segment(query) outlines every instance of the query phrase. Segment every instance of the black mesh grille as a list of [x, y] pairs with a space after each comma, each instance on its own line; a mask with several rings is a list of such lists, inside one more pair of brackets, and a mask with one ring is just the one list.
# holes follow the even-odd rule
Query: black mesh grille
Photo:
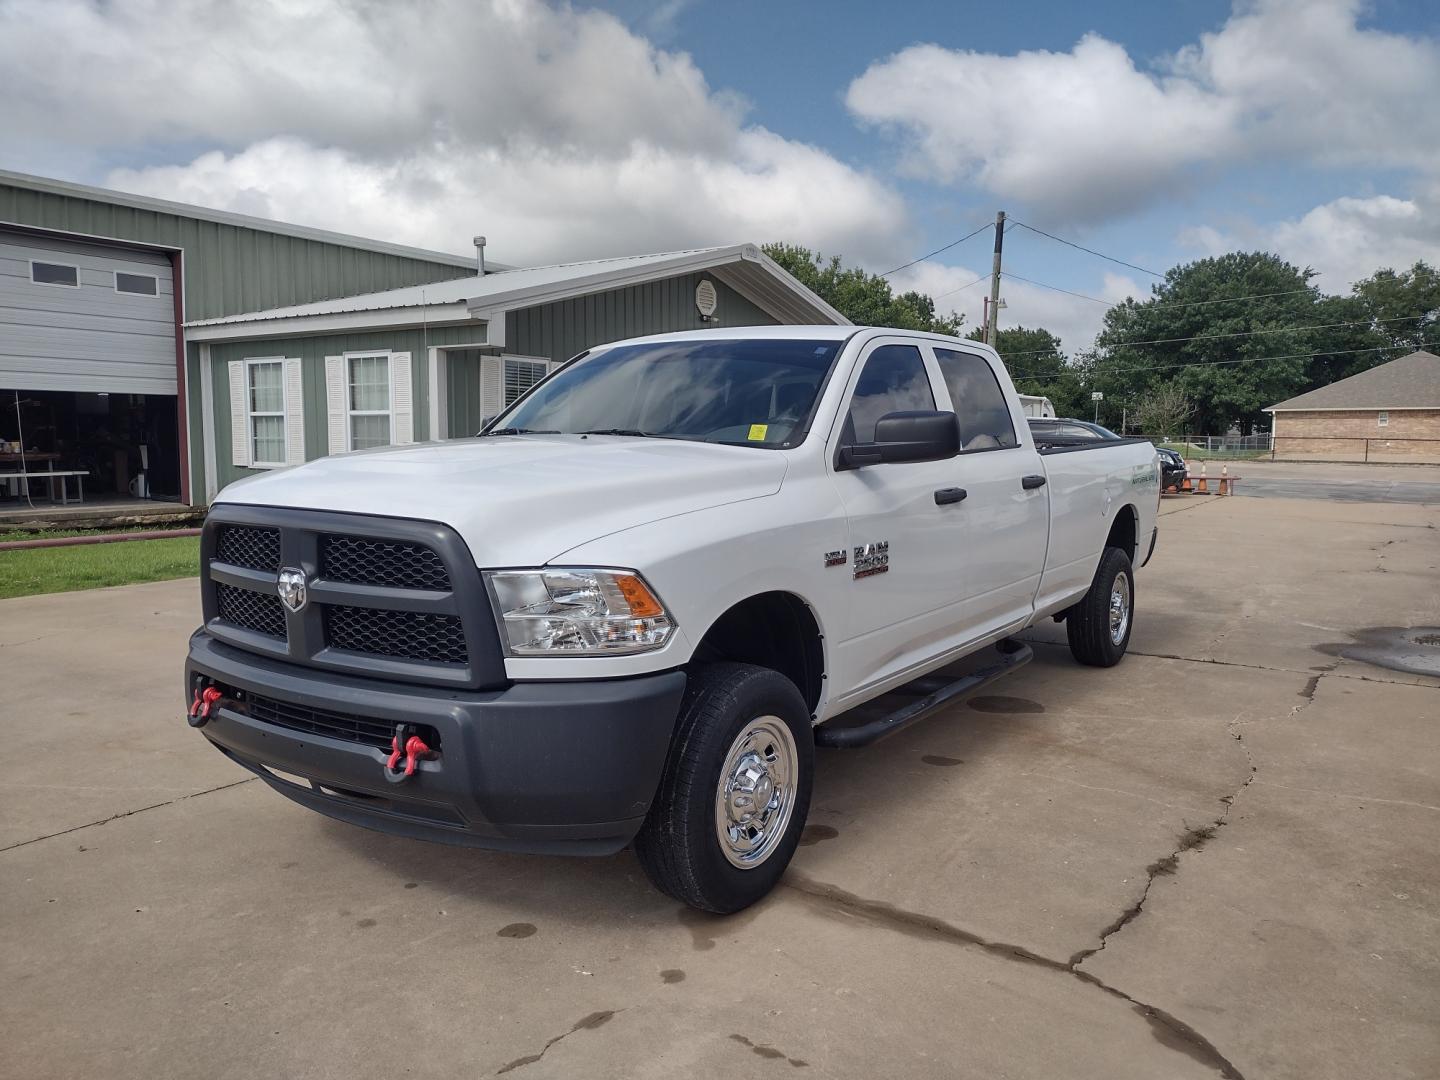
[[232, 586], [222, 582], [215, 582], [216, 594], [219, 617], [228, 623], [282, 640], [286, 639], [286, 626], [284, 612], [278, 597]]
[[215, 558], [221, 562], [261, 571], [278, 571], [280, 564], [280, 534], [278, 529], [235, 526], [225, 526], [220, 531], [217, 542]]
[[442, 561], [436, 552], [424, 546], [407, 542], [377, 540], [360, 537], [328, 535], [322, 538], [322, 576], [332, 581], [379, 586], [446, 591], [451, 588], [450, 578]]
[[[370, 746], [389, 751], [396, 726], [392, 721], [341, 713], [295, 704], [221, 687], [224, 696], [236, 701], [253, 720], [295, 731], [315, 734]], [[417, 728], [421, 737], [432, 750], [440, 750], [439, 734], [432, 727], [422, 725]]]
[[456, 616], [402, 611], [391, 611], [343, 606], [327, 608], [326, 617], [328, 643], [335, 648], [376, 655], [438, 663], [465, 664], [468, 658], [462, 621]]

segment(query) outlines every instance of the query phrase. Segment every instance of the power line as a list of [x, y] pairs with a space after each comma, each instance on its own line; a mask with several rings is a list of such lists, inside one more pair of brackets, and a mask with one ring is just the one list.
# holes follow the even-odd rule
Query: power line
[[[1429, 314], [1380, 320], [1368, 320], [1286, 327], [1206, 335], [1119, 342], [1106, 346], [1106, 350], [1111, 350], [1143, 345], [1168, 344], [1196, 341], [1215, 340], [1311, 330], [1363, 326], [1372, 326], [1403, 321], [1412, 321], [1429, 318]], [[1049, 348], [1009, 353], [1012, 357], [1052, 352]]]
[[1160, 273], [1108, 255], [1054, 235], [1018, 220], [1014, 222], [1021, 227], [1065, 245], [1085, 252], [1110, 262], [1127, 267], [1158, 278], [1164, 279], [1165, 275]]
[[1030, 375], [1012, 373], [1012, 378], [1038, 381], [1059, 378], [1072, 374], [1107, 376], [1113, 374], [1254, 363], [1295, 358], [1309, 358], [1348, 355], [1373, 352], [1415, 348], [1408, 345], [1393, 345], [1347, 350], [1316, 350], [1309, 352], [1262, 357], [1242, 358], [1212, 361], [1199, 361], [1173, 364], [1120, 368], [1106, 368], [1091, 372], [1065, 372]]
[[1009, 271], [1001, 271], [1002, 276], [1011, 278], [1053, 291], [1091, 301], [1109, 307], [1114, 307], [1118, 304], [1107, 301], [1024, 277]]
[[931, 299], [937, 301], [945, 297], [972, 287], [972, 286], [988, 279], [991, 275], [985, 274], [971, 281], [964, 285], [932, 297]]
[[912, 266], [918, 264], [959, 245], [987, 230], [993, 228], [993, 223], [986, 223], [969, 234], [938, 249], [904, 264], [881, 275], [886, 278]]
[[1151, 310], [1202, 306], [1281, 296], [1294, 295], [1312, 292], [1312, 287], [1198, 301], [1178, 302], [1146, 300], [1136, 300], [1132, 297], [1116, 302], [1108, 301], [1065, 289], [1043, 282], [1027, 278], [1009, 271], [1002, 271], [1003, 275], [1049, 290], [1092, 301], [1111, 308], [1120, 307], [1129, 302], [1133, 301], [1144, 310]]

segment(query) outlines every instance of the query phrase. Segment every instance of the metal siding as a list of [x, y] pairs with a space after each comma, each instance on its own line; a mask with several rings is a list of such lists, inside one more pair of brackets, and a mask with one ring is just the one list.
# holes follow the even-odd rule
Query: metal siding
[[465, 271], [454, 264], [429, 261], [192, 217], [111, 204], [102, 200], [39, 191], [0, 182], [0, 219], [17, 224], [134, 242], [184, 248], [186, 261], [185, 303], [187, 319], [200, 319], [460, 277]]
[[[174, 315], [170, 263], [164, 255], [38, 237], [0, 230], [0, 386], [19, 389], [162, 394], [176, 394]], [[37, 285], [30, 280], [31, 259], [77, 265], [80, 288]], [[117, 293], [113, 285], [116, 271], [151, 275], [157, 278], [157, 296]]]
[[187, 429], [191, 442], [191, 447], [181, 446], [181, 469], [188, 467], [185, 456], [188, 452], [188, 465], [190, 472], [190, 500], [193, 505], [203, 505], [206, 501], [205, 493], [202, 389], [198, 345], [191, 344], [186, 349]]

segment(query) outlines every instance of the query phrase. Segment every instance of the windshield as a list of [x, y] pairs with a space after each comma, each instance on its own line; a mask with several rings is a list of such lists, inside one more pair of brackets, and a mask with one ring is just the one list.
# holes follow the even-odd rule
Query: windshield
[[668, 342], [619, 346], [591, 354], [555, 374], [496, 420], [489, 430], [494, 433], [617, 434], [660, 437], [770, 448], [791, 447], [803, 441], [812, 409], [842, 341], [748, 339]]

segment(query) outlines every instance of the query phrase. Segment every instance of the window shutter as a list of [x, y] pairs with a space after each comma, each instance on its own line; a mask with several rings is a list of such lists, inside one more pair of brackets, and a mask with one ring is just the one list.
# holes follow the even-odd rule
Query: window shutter
[[391, 354], [390, 363], [392, 424], [392, 442], [395, 446], [414, 443], [412, 364], [410, 352], [396, 352]]
[[228, 361], [231, 436], [232, 444], [232, 463], [237, 466], [247, 466], [251, 465], [247, 407], [246, 366], [243, 360]]
[[326, 356], [325, 361], [327, 414], [328, 454], [343, 454], [347, 449], [347, 427], [345, 361], [343, 356]]
[[504, 409], [504, 362], [501, 356], [482, 356], [480, 364], [480, 411], [482, 418], [494, 417]]
[[304, 427], [304, 416], [302, 362], [300, 358], [286, 358], [283, 365], [286, 448], [286, 463], [292, 465], [305, 463], [306, 457]]

